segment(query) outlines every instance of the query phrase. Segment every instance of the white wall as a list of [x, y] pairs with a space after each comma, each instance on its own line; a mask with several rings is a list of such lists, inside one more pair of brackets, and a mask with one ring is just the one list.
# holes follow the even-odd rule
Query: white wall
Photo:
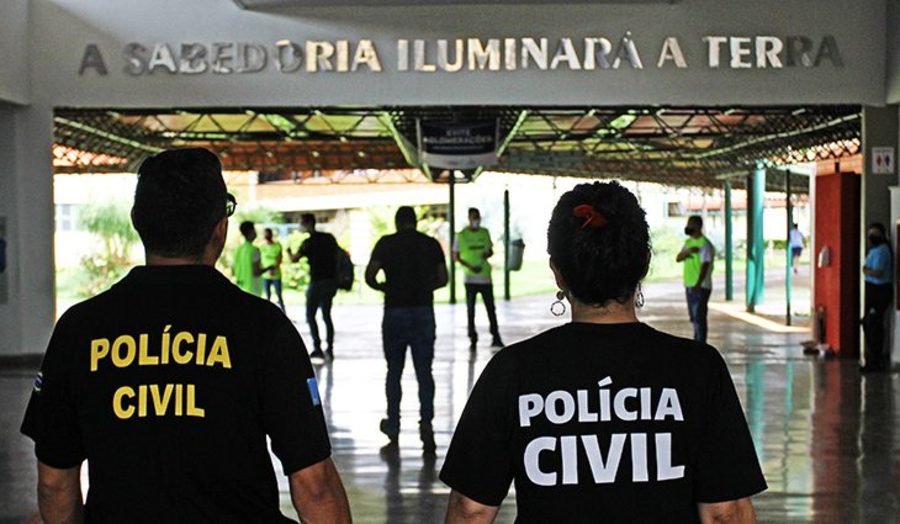
[[29, 51], [28, 44], [29, 0], [1, 0], [0, 5], [0, 102], [5, 101], [13, 103], [24, 104], [29, 101]]

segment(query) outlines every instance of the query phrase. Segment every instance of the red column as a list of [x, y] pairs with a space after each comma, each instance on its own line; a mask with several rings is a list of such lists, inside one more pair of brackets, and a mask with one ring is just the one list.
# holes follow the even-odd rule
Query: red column
[[[815, 289], [814, 303], [816, 310], [824, 306], [826, 322], [826, 341], [840, 356], [856, 358], [859, 354], [860, 280], [860, 198], [861, 179], [859, 175], [849, 172], [817, 176], [815, 187], [815, 248], [813, 254]], [[830, 253], [830, 262], [822, 266], [822, 252], [827, 249]]]

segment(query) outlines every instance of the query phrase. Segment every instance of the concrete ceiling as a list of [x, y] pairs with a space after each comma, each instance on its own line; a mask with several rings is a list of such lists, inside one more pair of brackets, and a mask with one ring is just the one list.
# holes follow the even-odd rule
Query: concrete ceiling
[[[307, 7], [313, 6], [322, 7], [347, 6], [419, 6], [480, 4], [503, 5], [515, 5], [542, 4], [557, 5], [558, 3], [551, 0], [232, 0], [243, 9], [257, 9]], [[565, 2], [569, 4], [671, 4], [676, 0], [575, 0]]]

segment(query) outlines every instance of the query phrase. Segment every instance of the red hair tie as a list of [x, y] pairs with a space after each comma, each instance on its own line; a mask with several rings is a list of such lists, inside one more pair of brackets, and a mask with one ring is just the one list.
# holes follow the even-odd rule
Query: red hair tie
[[573, 208], [573, 216], [585, 219], [581, 225], [581, 229], [595, 229], [603, 227], [607, 224], [607, 218], [590, 204], [583, 204]]

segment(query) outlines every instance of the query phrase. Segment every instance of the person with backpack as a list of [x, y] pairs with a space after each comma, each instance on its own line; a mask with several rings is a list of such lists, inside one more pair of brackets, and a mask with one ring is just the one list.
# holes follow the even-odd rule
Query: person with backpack
[[[306, 213], [301, 216], [301, 228], [310, 235], [302, 244], [296, 253], [289, 252], [292, 261], [297, 262], [303, 257], [307, 258], [310, 270], [310, 279], [306, 292], [306, 316], [314, 346], [309, 358], [330, 361], [334, 359], [334, 336], [335, 332], [331, 313], [334, 298], [338, 289], [338, 268], [345, 254], [338, 245], [333, 235], [316, 230], [316, 218], [312, 213]], [[326, 330], [326, 350], [322, 352], [322, 342], [316, 317], [318, 310], [321, 310]]]

